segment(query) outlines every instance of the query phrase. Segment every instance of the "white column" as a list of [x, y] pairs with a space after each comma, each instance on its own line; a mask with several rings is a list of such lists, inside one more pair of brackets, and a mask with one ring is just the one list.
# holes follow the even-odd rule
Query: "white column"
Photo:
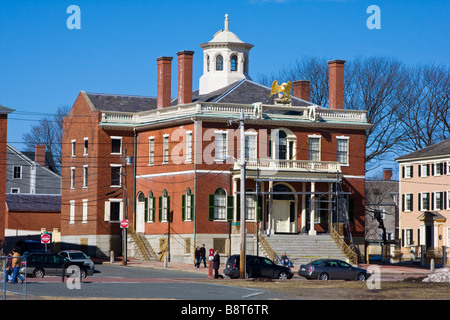
[[328, 233], [332, 232], [331, 231], [332, 225], [332, 196], [331, 192], [333, 191], [333, 183], [329, 183], [329, 191], [330, 193], [327, 198], [329, 202], [328, 203]]
[[233, 198], [233, 221], [237, 221], [238, 214], [240, 214], [237, 211], [237, 180], [238, 179], [234, 178], [232, 180], [232, 193], [234, 197]]
[[315, 189], [315, 182], [311, 182], [311, 195], [310, 214], [310, 226], [309, 235], [316, 235], [315, 226], [315, 193], [314, 195]]
[[301, 203], [302, 201], [301, 208], [302, 219], [301, 222], [301, 231], [302, 233], [306, 231], [306, 194], [303, 193], [306, 192], [306, 183], [304, 182], [302, 182], [302, 190], [303, 194], [301, 196]]
[[[272, 228], [273, 222], [273, 194], [269, 194], [269, 206], [268, 219], [268, 223], [267, 234], [273, 234], [273, 226]], [[269, 192], [273, 192], [273, 181], [269, 181]]]

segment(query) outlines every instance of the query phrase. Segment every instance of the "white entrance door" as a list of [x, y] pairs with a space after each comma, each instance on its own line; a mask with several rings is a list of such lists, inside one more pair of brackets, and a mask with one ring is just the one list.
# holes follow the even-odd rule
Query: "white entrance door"
[[273, 208], [275, 228], [275, 232], [282, 233], [289, 233], [290, 231], [290, 201], [284, 200], [274, 200], [273, 203]]
[[145, 231], [145, 227], [144, 229], [145, 223], [145, 202], [137, 202], [136, 211], [136, 232], [140, 233], [144, 233]]

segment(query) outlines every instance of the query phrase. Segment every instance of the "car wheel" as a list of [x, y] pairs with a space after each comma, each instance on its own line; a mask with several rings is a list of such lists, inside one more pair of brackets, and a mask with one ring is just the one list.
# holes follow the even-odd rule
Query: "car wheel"
[[366, 279], [366, 275], [362, 272], [358, 274], [356, 279], [358, 280], [356, 281], [365, 281]]
[[280, 272], [279, 277], [278, 275], [278, 279], [284, 280], [288, 279], [288, 274], [285, 272]]
[[82, 278], [86, 278], [87, 276], [87, 271], [85, 269], [81, 269], [81, 276]]
[[249, 273], [247, 270], [245, 273], [245, 279], [249, 279], [250, 277]]
[[319, 280], [321, 280], [325, 281], [329, 280], [329, 275], [326, 273], [321, 273], [319, 276]]
[[44, 270], [40, 268], [36, 268], [33, 272], [33, 277], [36, 278], [43, 278], [45, 274]]

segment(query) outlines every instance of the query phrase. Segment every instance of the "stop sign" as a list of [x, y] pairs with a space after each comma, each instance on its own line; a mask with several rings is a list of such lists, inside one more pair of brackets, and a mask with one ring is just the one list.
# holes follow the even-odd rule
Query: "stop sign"
[[42, 234], [41, 237], [41, 243], [46, 244], [50, 243], [50, 241], [51, 239], [49, 234]]
[[126, 219], [122, 219], [124, 220], [121, 220], [120, 224], [121, 228], [128, 228], [129, 224], [129, 221]]

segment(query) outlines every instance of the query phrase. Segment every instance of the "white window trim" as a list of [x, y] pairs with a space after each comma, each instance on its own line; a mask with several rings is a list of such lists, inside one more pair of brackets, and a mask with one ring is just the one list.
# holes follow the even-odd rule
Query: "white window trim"
[[[167, 164], [169, 163], [170, 151], [170, 147], [169, 140], [170, 135], [168, 134], [163, 134], [163, 143], [162, 145], [163, 149], [162, 160], [162, 164]], [[167, 145], [167, 159], [166, 156], [165, 152], [166, 148], [166, 143]]]
[[[433, 206], [432, 210], [435, 211], [440, 211], [444, 210], [445, 206], [444, 201], [444, 193], [446, 192], [440, 191], [434, 191], [432, 194], [434, 198], [433, 201], [434, 206]], [[437, 208], [437, 195], [439, 194], [437, 193], [442, 194], [440, 201], [441, 199], [441, 204], [442, 208]]]
[[71, 167], [70, 170], [70, 189], [75, 189], [75, 167]]
[[[349, 156], [349, 150], [350, 142], [349, 144], [350, 137], [348, 136], [336, 136], [336, 140], [347, 140], [346, 160], [346, 163], [340, 163], [340, 166], [350, 166], [349, 161], [350, 157]], [[336, 154], [337, 152], [337, 141], [336, 143]]]
[[247, 131], [249, 132], [245, 132], [245, 136], [254, 136], [255, 138], [255, 157], [250, 157], [250, 149], [249, 152], [249, 157], [245, 160], [256, 160], [258, 157], [258, 132], [254, 131]]
[[[193, 151], [192, 153], [193, 147], [193, 133], [190, 129], [189, 131], [186, 131], [186, 157], [185, 162], [188, 163], [192, 162], [193, 158]], [[187, 138], [190, 137], [190, 139]]]
[[[83, 149], [83, 156], [87, 156], [89, 151], [88, 152], [89, 144], [89, 138], [87, 137], [84, 138]], [[88, 142], [88, 148], [86, 148], [86, 142]]]
[[82, 219], [82, 223], [87, 223], [88, 211], [88, 199], [82, 199], [83, 207]]
[[76, 139], [72, 139], [71, 142], [71, 157], [75, 157], [76, 155]]
[[411, 179], [412, 178], [411, 173], [413, 170], [413, 165], [404, 165], [405, 169], [405, 177], [403, 178], [407, 179]]
[[[309, 139], [312, 138], [318, 138], [319, 140], [319, 159], [317, 161], [321, 161], [321, 140], [322, 136], [321, 135], [311, 134], [313, 135], [308, 135], [308, 159], [309, 157]], [[307, 160], [310, 161], [314, 161], [316, 160]]]
[[[115, 167], [120, 167], [120, 176], [119, 185], [110, 185], [110, 187], [121, 187], [122, 185], [122, 165], [120, 164], [110, 164], [110, 168]], [[111, 181], [111, 176], [110, 179]]]
[[12, 188], [11, 189], [11, 193], [14, 193], [14, 190], [18, 190], [17, 191], [16, 193], [20, 193], [20, 188], [14, 187]]
[[[420, 194], [420, 203], [421, 205], [419, 209], [422, 211], [432, 210], [431, 205], [431, 192], [423, 192], [418, 194]], [[424, 208], [423, 194], [424, 195], [428, 195], [428, 207], [431, 209]]]
[[[215, 137], [214, 146], [215, 153], [214, 157], [214, 161], [217, 162], [222, 163], [226, 161], [226, 158], [228, 154], [228, 131], [224, 130], [215, 130], [214, 133], [214, 139]], [[218, 133], [222, 135], [225, 134], [224, 145], [225, 145], [225, 149], [224, 153], [223, 158], [217, 158], [217, 154], [218, 155], [216, 151], [217, 149], [217, 142], [218, 142], [216, 138]]]
[[112, 149], [111, 151], [111, 155], [120, 155], [122, 154], [122, 150], [123, 142], [122, 144], [123, 140], [122, 142], [123, 137], [121, 136], [110, 136], [111, 142], [111, 147], [112, 145], [112, 140], [120, 140], [120, 151], [118, 152], [112, 152]]
[[442, 169], [440, 173], [437, 173], [437, 169], [441, 163], [442, 162], [439, 162], [431, 164], [434, 166], [434, 176], [439, 176], [443, 175], [444, 167], [443, 169], [444, 164], [442, 164]]
[[86, 189], [88, 188], [88, 165], [83, 165], [83, 188]]
[[[12, 168], [12, 179], [18, 180], [16, 179], [22, 179], [23, 175], [23, 167], [20, 165], [14, 165]], [[16, 178], [15, 178], [14, 174], [15, 176], [15, 168], [20, 168], [20, 177]]]
[[409, 212], [413, 211], [413, 204], [408, 210], [408, 200], [407, 198], [409, 194], [413, 200], [414, 195], [413, 197], [413, 193], [406, 193], [405, 196], [405, 211], [403, 212]]
[[[149, 149], [149, 157], [148, 166], [154, 166], [154, 162], [155, 148], [155, 137], [153, 136], [151, 136], [148, 138], [149, 142], [148, 141]], [[152, 146], [153, 152], [153, 154], [150, 153], [151, 149], [150, 146]]]
[[69, 224], [74, 224], [75, 222], [75, 200], [70, 200], [70, 207], [69, 220]]
[[[122, 199], [111, 198], [110, 200], [105, 203], [108, 203], [108, 205], [109, 206], [105, 207], [105, 221], [109, 222], [110, 223], [119, 223], [123, 218], [123, 203]], [[112, 202], [116, 202], [120, 203], [119, 214], [119, 219], [117, 220], [111, 220], [111, 209], [110, 205]]]

